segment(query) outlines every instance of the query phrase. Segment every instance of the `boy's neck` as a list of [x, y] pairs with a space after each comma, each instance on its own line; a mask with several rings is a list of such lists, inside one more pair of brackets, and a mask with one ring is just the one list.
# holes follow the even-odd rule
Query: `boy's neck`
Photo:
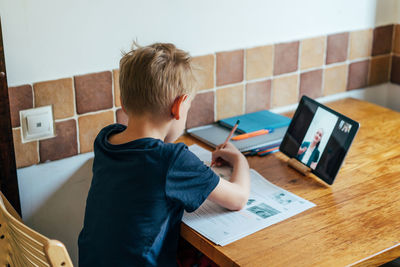
[[129, 116], [127, 128], [124, 131], [109, 137], [109, 142], [113, 144], [121, 144], [129, 142], [135, 140], [143, 138], [152, 138], [159, 139], [164, 141], [168, 133], [171, 124], [171, 120], [169, 120], [164, 117], [158, 117], [153, 115], [149, 115], [145, 115], [137, 116]]

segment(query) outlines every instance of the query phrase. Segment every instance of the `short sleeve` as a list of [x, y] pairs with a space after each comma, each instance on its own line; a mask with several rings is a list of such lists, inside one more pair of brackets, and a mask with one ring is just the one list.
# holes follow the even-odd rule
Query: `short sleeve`
[[184, 145], [182, 145], [172, 161], [167, 173], [165, 190], [167, 198], [182, 205], [186, 211], [191, 212], [197, 209], [205, 200], [218, 184], [220, 178], [218, 176]]

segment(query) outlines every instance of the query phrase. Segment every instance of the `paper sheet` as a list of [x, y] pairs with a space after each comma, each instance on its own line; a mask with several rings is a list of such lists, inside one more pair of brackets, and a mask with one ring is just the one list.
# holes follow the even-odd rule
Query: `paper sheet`
[[[251, 178], [251, 190], [249, 199], [246, 206], [242, 210], [233, 212], [219, 206], [211, 201], [207, 200], [195, 211], [191, 213], [184, 212], [183, 222], [216, 244], [223, 246], [228, 244], [278, 222], [285, 220], [310, 208], [315, 206], [315, 204], [297, 196], [269, 182], [257, 172], [251, 168], [250, 172]], [[211, 160], [211, 153], [197, 145], [194, 145], [188, 148], [199, 157], [203, 161], [208, 164]], [[229, 179], [232, 170], [228, 167], [212, 168], [219, 176], [225, 179]]]

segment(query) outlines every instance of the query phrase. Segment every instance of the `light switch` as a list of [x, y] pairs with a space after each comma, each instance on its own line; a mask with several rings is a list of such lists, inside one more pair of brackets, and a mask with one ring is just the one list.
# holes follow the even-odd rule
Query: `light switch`
[[52, 123], [52, 118], [46, 113], [40, 113], [42, 114], [32, 115], [27, 115], [27, 126], [28, 134], [31, 135], [46, 133], [50, 131], [50, 123]]
[[52, 106], [46, 106], [42, 107], [20, 111], [20, 116], [22, 131], [22, 141], [23, 143], [35, 140], [40, 140], [50, 138], [55, 136], [54, 131], [54, 124], [53, 117]]

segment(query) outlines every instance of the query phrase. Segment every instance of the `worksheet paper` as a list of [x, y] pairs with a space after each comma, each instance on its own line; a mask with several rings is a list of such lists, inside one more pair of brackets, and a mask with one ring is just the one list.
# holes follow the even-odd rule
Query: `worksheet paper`
[[[208, 200], [207, 200], [195, 211], [191, 213], [185, 212], [182, 221], [196, 231], [216, 244], [222, 246], [226, 245], [278, 222], [285, 220], [310, 208], [315, 206], [315, 204], [291, 193], [269, 182], [257, 172], [253, 169], [250, 170], [251, 182], [251, 189], [250, 196], [246, 205], [241, 211], [230, 211]], [[197, 145], [193, 145], [188, 148], [209, 166], [211, 159], [211, 153]], [[232, 170], [228, 167], [213, 167], [213, 170], [222, 178], [229, 180]]]

